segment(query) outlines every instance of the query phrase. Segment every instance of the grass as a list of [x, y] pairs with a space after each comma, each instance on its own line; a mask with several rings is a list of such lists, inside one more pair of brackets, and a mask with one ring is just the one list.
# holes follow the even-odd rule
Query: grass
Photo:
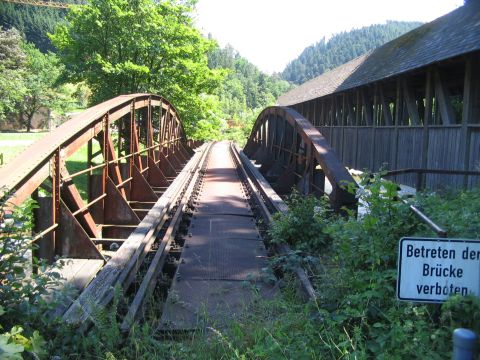
[[[14, 132], [10, 133], [0, 133], [0, 160], [0, 167], [12, 161], [20, 153], [37, 140], [49, 133], [47, 132], [33, 132], [29, 133], [23, 132]], [[70, 174], [86, 169], [87, 155], [88, 148], [86, 144], [66, 160], [66, 167]], [[74, 178], [73, 180], [78, 189], [83, 200], [87, 201], [88, 178], [87, 173]], [[99, 151], [99, 146], [97, 142], [94, 141], [93, 152]], [[3, 164], [1, 159], [3, 155]]]
[[[88, 148], [87, 144], [86, 144], [80, 148], [80, 149], [67, 159], [66, 164], [67, 169], [70, 174], [73, 174], [79, 171], [83, 170], [87, 168]], [[86, 173], [79, 176], [74, 177], [73, 181], [79, 191], [82, 198], [87, 203], [88, 195], [88, 174]], [[94, 142], [93, 151], [94, 153], [100, 149], [98, 143]]]
[[[0, 167], [10, 162], [20, 153], [27, 148], [30, 144], [43, 137], [48, 132], [33, 132], [29, 133], [23, 132], [17, 132], [13, 133], [0, 133]], [[3, 156], [3, 162], [1, 159]]]

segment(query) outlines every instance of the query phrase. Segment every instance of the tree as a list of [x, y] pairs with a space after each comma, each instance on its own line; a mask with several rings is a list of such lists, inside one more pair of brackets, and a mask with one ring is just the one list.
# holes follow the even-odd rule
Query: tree
[[[23, 34], [27, 42], [33, 43], [40, 50], [44, 53], [55, 50], [47, 34], [53, 32], [55, 27], [59, 22], [63, 22], [67, 12], [67, 9], [52, 8], [40, 6], [26, 6], [23, 4], [18, 4], [0, 1], [0, 26], [7, 28], [15, 28]], [[81, 3], [84, 1], [74, 0], [62, 0], [62, 2], [69, 3]]]
[[155, 1], [151, 0], [93, 0], [87, 5], [73, 7], [67, 16], [68, 24], [58, 26], [51, 38], [66, 66], [67, 77], [76, 81], [85, 81], [92, 91], [92, 98], [95, 103], [124, 93], [147, 92], [159, 93], [174, 103], [187, 128], [187, 132], [191, 132], [198, 121], [209, 117], [210, 102], [205, 100], [205, 94], [213, 94], [223, 78], [223, 70], [208, 68], [207, 54], [215, 45], [214, 41], [203, 38], [197, 29], [193, 28], [193, 21], [190, 15], [193, 10], [195, 1], [191, 0], [178, 1], [174, 0]]
[[385, 24], [377, 24], [333, 35], [327, 42], [324, 37], [317, 43], [308, 47], [301, 53], [299, 57], [290, 62], [281, 73], [281, 77], [286, 80], [296, 84], [301, 84], [308, 80], [316, 77], [327, 71], [337, 67], [371, 50], [384, 44], [421, 25], [419, 22], [410, 22], [389, 21]]
[[7, 115], [15, 110], [17, 102], [21, 100], [26, 91], [25, 83], [23, 78], [26, 72], [26, 62], [27, 58], [25, 52], [22, 47], [22, 38], [17, 30], [11, 29], [4, 31], [0, 29], [0, 122], [5, 121]]
[[[57, 82], [62, 70], [62, 67], [57, 56], [52, 53], [43, 54], [32, 44], [26, 44], [25, 49], [28, 59], [27, 63], [25, 81], [27, 88], [21, 103], [21, 112], [23, 115], [23, 124], [26, 128], [28, 133], [31, 129], [31, 124], [34, 114], [43, 107], [48, 108], [55, 108], [64, 105], [58, 103], [59, 94]], [[64, 98], [61, 100], [68, 100]]]
[[[292, 87], [287, 81], [279, 79], [276, 75], [270, 76], [262, 73], [257, 67], [241, 56], [230, 44], [222, 48], [217, 47], [209, 53], [209, 66], [213, 68], [228, 68], [228, 74], [218, 93], [224, 118], [231, 120], [235, 123], [237, 128], [242, 128], [239, 137], [247, 137], [250, 133], [251, 127], [258, 114], [264, 107], [273, 105], [276, 98]], [[234, 132], [239, 129], [227, 129], [227, 131]]]

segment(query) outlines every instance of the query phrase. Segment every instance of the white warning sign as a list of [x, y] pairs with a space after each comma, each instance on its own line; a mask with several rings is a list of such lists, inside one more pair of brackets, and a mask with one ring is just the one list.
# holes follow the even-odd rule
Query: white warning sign
[[428, 238], [401, 238], [399, 246], [398, 275], [397, 282], [397, 296], [399, 300], [425, 302], [441, 302], [446, 300], [450, 295], [459, 294], [464, 296], [468, 294], [480, 295], [480, 241], [456, 239]]

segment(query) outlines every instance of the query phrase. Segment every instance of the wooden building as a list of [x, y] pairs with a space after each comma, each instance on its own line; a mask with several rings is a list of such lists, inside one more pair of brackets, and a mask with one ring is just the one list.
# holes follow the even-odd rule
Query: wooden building
[[[389, 170], [409, 169], [394, 177], [395, 181], [412, 186], [432, 188], [474, 186], [480, 183], [480, 177], [473, 172], [480, 172], [480, 5], [475, 1], [461, 7], [329, 72], [309, 81], [278, 98], [278, 105], [292, 107], [308, 119], [326, 137], [346, 167], [376, 171], [382, 168]], [[449, 171], [458, 171], [464, 174], [453, 174]]]

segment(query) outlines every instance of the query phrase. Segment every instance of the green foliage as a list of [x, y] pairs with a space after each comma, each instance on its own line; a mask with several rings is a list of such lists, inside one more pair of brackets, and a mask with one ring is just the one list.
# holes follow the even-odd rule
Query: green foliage
[[279, 96], [290, 89], [291, 85], [286, 81], [282, 80], [276, 75], [271, 76], [264, 74], [254, 65], [244, 58], [235, 50], [229, 44], [224, 48], [217, 47], [208, 54], [208, 63], [211, 69], [228, 69], [228, 74], [218, 91], [218, 94], [221, 106], [221, 113], [223, 118], [227, 119], [229, 127], [224, 130], [223, 137], [227, 139], [243, 143], [250, 134], [251, 129], [258, 115], [263, 108], [273, 105]]
[[15, 123], [18, 117], [22, 126], [30, 132], [32, 119], [35, 113], [42, 108], [47, 108], [61, 114], [80, 106], [80, 102], [84, 101], [86, 91], [83, 85], [59, 84], [59, 78], [63, 68], [55, 54], [49, 52], [45, 54], [39, 51], [33, 44], [25, 43], [17, 31], [13, 29], [5, 31], [0, 30], [0, 47], [3, 54], [0, 58], [0, 122]]
[[327, 211], [328, 207], [326, 199], [318, 199], [313, 196], [302, 196], [297, 191], [293, 191], [286, 201], [289, 208], [288, 213], [284, 214], [279, 213], [275, 214], [273, 224], [269, 230], [269, 234], [275, 243], [286, 243], [292, 245], [295, 249], [310, 252], [316, 252], [326, 246], [329, 241], [328, 235], [324, 231], [324, 220], [327, 215]]
[[[213, 39], [204, 39], [192, 25], [190, 15], [196, 2], [171, 0], [159, 2], [145, 0], [138, 2], [97, 0], [84, 7], [73, 8], [67, 17], [64, 10], [48, 9], [0, 3], [4, 11], [0, 18], [7, 27], [15, 26], [44, 53], [50, 50], [59, 51], [67, 68], [62, 81], [83, 82], [94, 93], [91, 102], [95, 103], [123, 93], [142, 92], [158, 93], [169, 99], [180, 112], [188, 134], [194, 138], [207, 140], [224, 138], [244, 143], [259, 112], [265, 107], [273, 104], [276, 98], [289, 89], [291, 85], [276, 75], [270, 76], [261, 73], [258, 68], [239, 55], [230, 45], [220, 50]], [[56, 86], [56, 111], [62, 113], [76, 107], [85, 107], [89, 91], [78, 92], [72, 89], [71, 84]], [[51, 32], [57, 48], [53, 48], [46, 34]], [[68, 109], [60, 108], [59, 104], [66, 104]], [[69, 1], [73, 3], [83, 3], [83, 1]]]
[[[477, 331], [480, 300], [473, 296], [463, 297], [453, 296], [440, 307], [436, 305], [427, 305], [397, 301], [395, 293], [398, 242], [401, 237], [410, 235], [433, 236], [431, 232], [414, 218], [407, 205], [397, 200], [397, 185], [381, 179], [381, 174], [373, 177], [367, 174], [360, 179], [359, 201], [367, 207], [360, 215], [315, 217], [312, 210], [302, 217], [319, 223], [313, 227], [305, 221], [292, 232], [292, 237], [303, 240], [304, 253], [312, 254], [311, 235], [304, 237], [302, 233], [312, 234], [311, 228], [316, 228], [330, 239], [330, 245], [316, 251], [321, 265], [311, 269], [315, 272], [312, 277], [319, 292], [316, 315], [322, 319], [319, 332], [320, 342], [315, 343], [317, 353], [328, 354], [333, 358], [423, 358], [442, 359], [450, 357], [452, 347], [451, 338], [452, 331], [458, 327], [467, 327]], [[455, 228], [448, 227], [456, 235], [465, 234], [466, 230], [478, 235], [478, 221], [474, 221], [478, 213], [480, 189], [447, 195], [444, 199], [435, 194], [420, 195], [418, 201], [431, 218], [442, 220], [455, 219], [462, 211], [466, 213]], [[278, 231], [279, 222], [274, 223], [271, 233], [277, 240], [288, 241], [289, 227], [295, 227], [295, 223], [281, 216], [282, 231]], [[307, 198], [289, 204], [289, 212], [303, 214], [311, 200]]]
[[[0, 2], [0, 27], [7, 28], [16, 28], [24, 35], [27, 41], [33, 44], [44, 53], [55, 50], [46, 33], [52, 33], [57, 24], [63, 22], [67, 11], [64, 9], [49, 8], [40, 6], [34, 6], [19, 4], [14, 4], [6, 2]], [[85, 1], [71, 0], [61, 0], [65, 3], [82, 3]]]
[[60, 53], [67, 70], [66, 74], [69, 79], [76, 81], [85, 81], [92, 91], [92, 101], [96, 103], [124, 93], [150, 92], [161, 94], [174, 104], [179, 112], [188, 133], [192, 132], [198, 121], [209, 118], [213, 100], [204, 95], [214, 93], [223, 77], [223, 71], [208, 68], [207, 53], [215, 46], [215, 42], [203, 38], [197, 29], [193, 28], [193, 21], [190, 14], [193, 10], [194, 2], [169, 0], [158, 2], [151, 0], [128, 1], [124, 0], [92, 0], [89, 4], [72, 8], [67, 17], [68, 23], [58, 26], [51, 38]]
[[14, 29], [4, 31], [0, 29], [0, 123], [5, 120], [7, 114], [15, 110], [17, 102], [21, 100], [26, 92], [26, 85], [23, 78], [26, 72], [25, 68], [27, 59], [25, 52], [21, 45], [22, 39], [18, 31]]
[[[46, 342], [40, 334], [37, 329], [43, 329], [52, 324], [52, 320], [45, 317], [45, 312], [51, 310], [55, 305], [54, 301], [49, 301], [51, 289], [59, 285], [59, 274], [48, 269], [45, 262], [37, 260], [32, 254], [37, 247], [31, 242], [30, 236], [33, 225], [31, 221], [31, 212], [36, 206], [34, 202], [28, 201], [20, 208], [15, 208], [12, 214], [6, 211], [6, 203], [0, 203], [0, 301], [0, 330], [8, 332], [0, 333], [0, 358], [21, 359], [24, 351], [28, 352], [37, 358], [46, 355]], [[22, 324], [21, 328], [18, 324]]]
[[334, 35], [328, 42], [324, 38], [317, 43], [306, 48], [298, 58], [290, 62], [281, 74], [281, 78], [296, 84], [301, 84], [320, 75], [325, 72], [341, 65], [375, 48], [380, 46], [421, 25], [419, 22], [410, 22], [389, 21], [385, 24], [381, 24], [373, 25]]
[[32, 44], [27, 44], [24, 46], [27, 58], [26, 74], [24, 78], [27, 90], [21, 102], [19, 102], [21, 107], [20, 112], [25, 115], [24, 125], [29, 132], [31, 128], [31, 122], [35, 113], [43, 107], [48, 108], [58, 108], [68, 106], [68, 102], [65, 103], [66, 98], [58, 96], [57, 86], [57, 82], [62, 70], [62, 67], [56, 55], [52, 53], [43, 54]]
[[[10, 331], [0, 334], [0, 358], [7, 360], [23, 359], [22, 353], [26, 351], [36, 358], [43, 358], [47, 353], [47, 343], [39, 333], [38, 331], [34, 331], [30, 337], [27, 337], [23, 334], [24, 330], [21, 326], [14, 326]], [[1, 317], [2, 309], [0, 305], [0, 315]]]
[[479, 334], [480, 332], [480, 299], [474, 295], [470, 295], [463, 297], [459, 295], [454, 295], [442, 305], [441, 323], [448, 328], [467, 328], [472, 330]]
[[477, 189], [467, 191], [449, 190], [444, 192], [440, 195], [428, 192], [420, 194], [417, 201], [423, 210], [430, 215], [433, 221], [439, 224], [446, 230], [450, 237], [467, 238], [480, 238], [480, 222], [477, 220], [480, 213], [480, 191]]

